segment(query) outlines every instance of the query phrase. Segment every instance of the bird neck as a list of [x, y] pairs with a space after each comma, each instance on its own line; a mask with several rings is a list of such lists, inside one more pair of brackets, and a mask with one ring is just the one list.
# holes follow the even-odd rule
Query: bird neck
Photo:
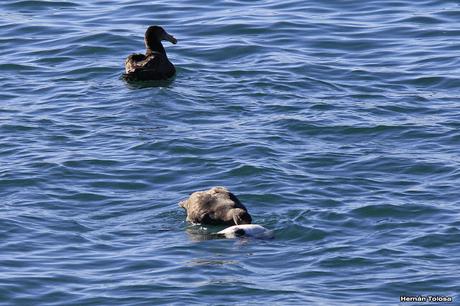
[[162, 54], [166, 56], [166, 52], [161, 42], [159, 41], [151, 41], [146, 44], [147, 51], [146, 49], [146, 54], [149, 55], [153, 53], [153, 52], [157, 52]]

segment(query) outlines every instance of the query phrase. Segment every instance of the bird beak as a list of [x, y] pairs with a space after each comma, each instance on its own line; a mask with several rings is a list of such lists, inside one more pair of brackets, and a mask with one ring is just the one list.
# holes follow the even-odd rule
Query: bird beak
[[167, 33], [165, 34], [163, 39], [172, 43], [172, 44], [176, 44], [177, 43], [177, 39], [173, 36]]

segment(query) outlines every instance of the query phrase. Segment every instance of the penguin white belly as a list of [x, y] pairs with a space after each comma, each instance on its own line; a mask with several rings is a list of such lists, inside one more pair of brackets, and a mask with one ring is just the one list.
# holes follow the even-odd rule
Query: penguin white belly
[[229, 227], [223, 230], [218, 232], [217, 234], [223, 235], [227, 238], [246, 237], [252, 237], [262, 239], [270, 239], [274, 237], [273, 231], [267, 229], [260, 225], [254, 224], [244, 224], [242, 225], [237, 225]]

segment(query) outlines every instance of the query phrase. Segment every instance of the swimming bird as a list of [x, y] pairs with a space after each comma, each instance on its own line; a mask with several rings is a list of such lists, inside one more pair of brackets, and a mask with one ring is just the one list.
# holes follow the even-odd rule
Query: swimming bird
[[185, 209], [187, 214], [186, 220], [193, 223], [216, 225], [230, 225], [249, 224], [253, 221], [246, 208], [233, 193], [229, 191], [224, 187], [214, 187], [205, 191], [200, 191], [192, 193], [188, 199], [179, 203], [179, 206]]
[[273, 231], [269, 230], [264, 227], [260, 225], [254, 224], [244, 224], [242, 225], [237, 225], [229, 227], [217, 233], [218, 235], [222, 235], [228, 238], [246, 237], [250, 237], [262, 239], [269, 239], [274, 238]]
[[170, 35], [161, 26], [149, 26], [145, 33], [144, 40], [146, 48], [146, 54], [133, 54], [127, 57], [125, 64], [125, 71], [124, 78], [128, 80], [138, 80], [142, 81], [151, 80], [163, 80], [172, 77], [176, 71], [174, 65], [169, 60], [161, 41], [168, 41], [176, 45], [177, 39]]

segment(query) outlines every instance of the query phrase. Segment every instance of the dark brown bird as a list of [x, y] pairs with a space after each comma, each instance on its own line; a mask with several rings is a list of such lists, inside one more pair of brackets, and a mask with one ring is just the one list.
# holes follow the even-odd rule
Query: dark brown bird
[[160, 26], [151, 26], [146, 30], [144, 39], [146, 50], [146, 54], [133, 54], [128, 57], [125, 62], [125, 71], [124, 78], [128, 80], [138, 80], [142, 81], [155, 80], [164, 80], [172, 77], [176, 71], [174, 65], [169, 60], [161, 41], [168, 41], [176, 45], [177, 41], [176, 38], [169, 34]]
[[188, 199], [179, 203], [179, 206], [185, 209], [187, 213], [187, 217], [186, 220], [193, 223], [216, 225], [230, 225], [249, 224], [253, 221], [246, 208], [238, 199], [235, 195], [223, 187], [214, 187], [206, 191], [200, 191], [192, 193]]

